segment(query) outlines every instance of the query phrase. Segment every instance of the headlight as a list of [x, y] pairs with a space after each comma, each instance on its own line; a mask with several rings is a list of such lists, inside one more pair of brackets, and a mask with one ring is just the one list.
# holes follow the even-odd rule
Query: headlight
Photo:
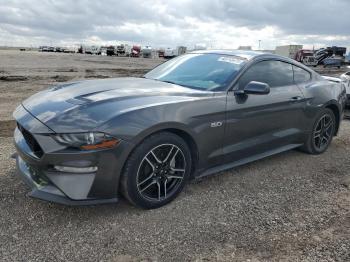
[[89, 150], [109, 148], [113, 147], [119, 143], [119, 140], [109, 135], [104, 133], [94, 132], [90, 132], [88, 133], [83, 133], [63, 134], [59, 134], [53, 135], [53, 137], [58, 143], [66, 145], [66, 146], [79, 148], [85, 150]]

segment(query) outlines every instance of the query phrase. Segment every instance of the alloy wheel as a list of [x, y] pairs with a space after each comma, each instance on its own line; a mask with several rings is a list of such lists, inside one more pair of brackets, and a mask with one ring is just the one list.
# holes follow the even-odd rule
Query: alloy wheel
[[136, 179], [137, 179], [137, 188], [140, 195], [147, 200], [156, 201], [162, 201], [168, 198], [175, 193], [185, 177], [186, 165], [186, 161], [183, 153], [179, 147], [173, 144], [162, 144], [151, 149], [142, 160], [139, 166]]
[[324, 114], [317, 123], [316, 126], [313, 139], [315, 147], [320, 151], [323, 151], [329, 144], [331, 140], [333, 134], [334, 128], [334, 123], [332, 117], [328, 114]]

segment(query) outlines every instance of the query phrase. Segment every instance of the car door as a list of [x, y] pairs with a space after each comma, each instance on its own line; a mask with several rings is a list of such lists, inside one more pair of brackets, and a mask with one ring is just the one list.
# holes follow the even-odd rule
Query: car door
[[265, 95], [251, 94], [238, 94], [234, 91], [229, 91], [227, 97], [227, 104], [226, 125], [223, 152], [227, 162], [232, 162], [255, 156], [281, 151], [287, 148], [302, 143], [302, 126], [299, 119], [303, 112], [305, 101], [302, 93], [293, 80], [293, 69], [291, 64], [282, 61], [274, 60], [266, 60], [257, 62], [252, 65], [242, 74], [233, 90], [243, 90], [246, 85], [252, 81], [256, 81], [266, 83], [270, 86], [270, 93]]

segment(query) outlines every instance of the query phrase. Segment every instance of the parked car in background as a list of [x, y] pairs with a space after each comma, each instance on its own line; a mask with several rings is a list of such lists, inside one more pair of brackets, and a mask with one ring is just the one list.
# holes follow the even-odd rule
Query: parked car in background
[[123, 78], [81, 81], [54, 86], [27, 99], [13, 112], [17, 125], [14, 136], [17, 167], [22, 177], [32, 188], [30, 195], [40, 199], [73, 205], [108, 203], [117, 202], [121, 193], [133, 204], [143, 208], [157, 208], [170, 202], [180, 193], [189, 179], [203, 177], [294, 148], [299, 148], [310, 154], [320, 154], [326, 151], [338, 130], [343, 115], [346, 96], [345, 89], [340, 83], [328, 81], [306, 66], [286, 57], [249, 51], [208, 50], [193, 52], [174, 58], [160, 65], [141, 78]]
[[344, 62], [349, 65], [350, 63], [350, 52], [349, 54], [345, 56], [345, 61]]
[[347, 107], [350, 107], [350, 71], [348, 72], [347, 72], [341, 75], [341, 77], [340, 77], [344, 83], [345, 87], [346, 87], [347, 99]]
[[49, 47], [47, 46], [40, 46], [38, 50], [40, 52], [49, 52]]
[[338, 57], [328, 57], [323, 60], [323, 64], [325, 68], [328, 67], [334, 67], [341, 68], [342, 63], [344, 60], [342, 58]]

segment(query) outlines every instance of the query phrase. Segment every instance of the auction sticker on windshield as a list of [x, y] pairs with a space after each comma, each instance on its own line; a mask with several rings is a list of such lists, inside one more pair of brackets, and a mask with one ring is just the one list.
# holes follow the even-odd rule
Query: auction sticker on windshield
[[222, 56], [224, 57], [220, 57], [219, 56], [218, 61], [223, 62], [225, 62], [235, 64], [240, 64], [244, 62], [244, 60], [233, 57], [232, 57]]

